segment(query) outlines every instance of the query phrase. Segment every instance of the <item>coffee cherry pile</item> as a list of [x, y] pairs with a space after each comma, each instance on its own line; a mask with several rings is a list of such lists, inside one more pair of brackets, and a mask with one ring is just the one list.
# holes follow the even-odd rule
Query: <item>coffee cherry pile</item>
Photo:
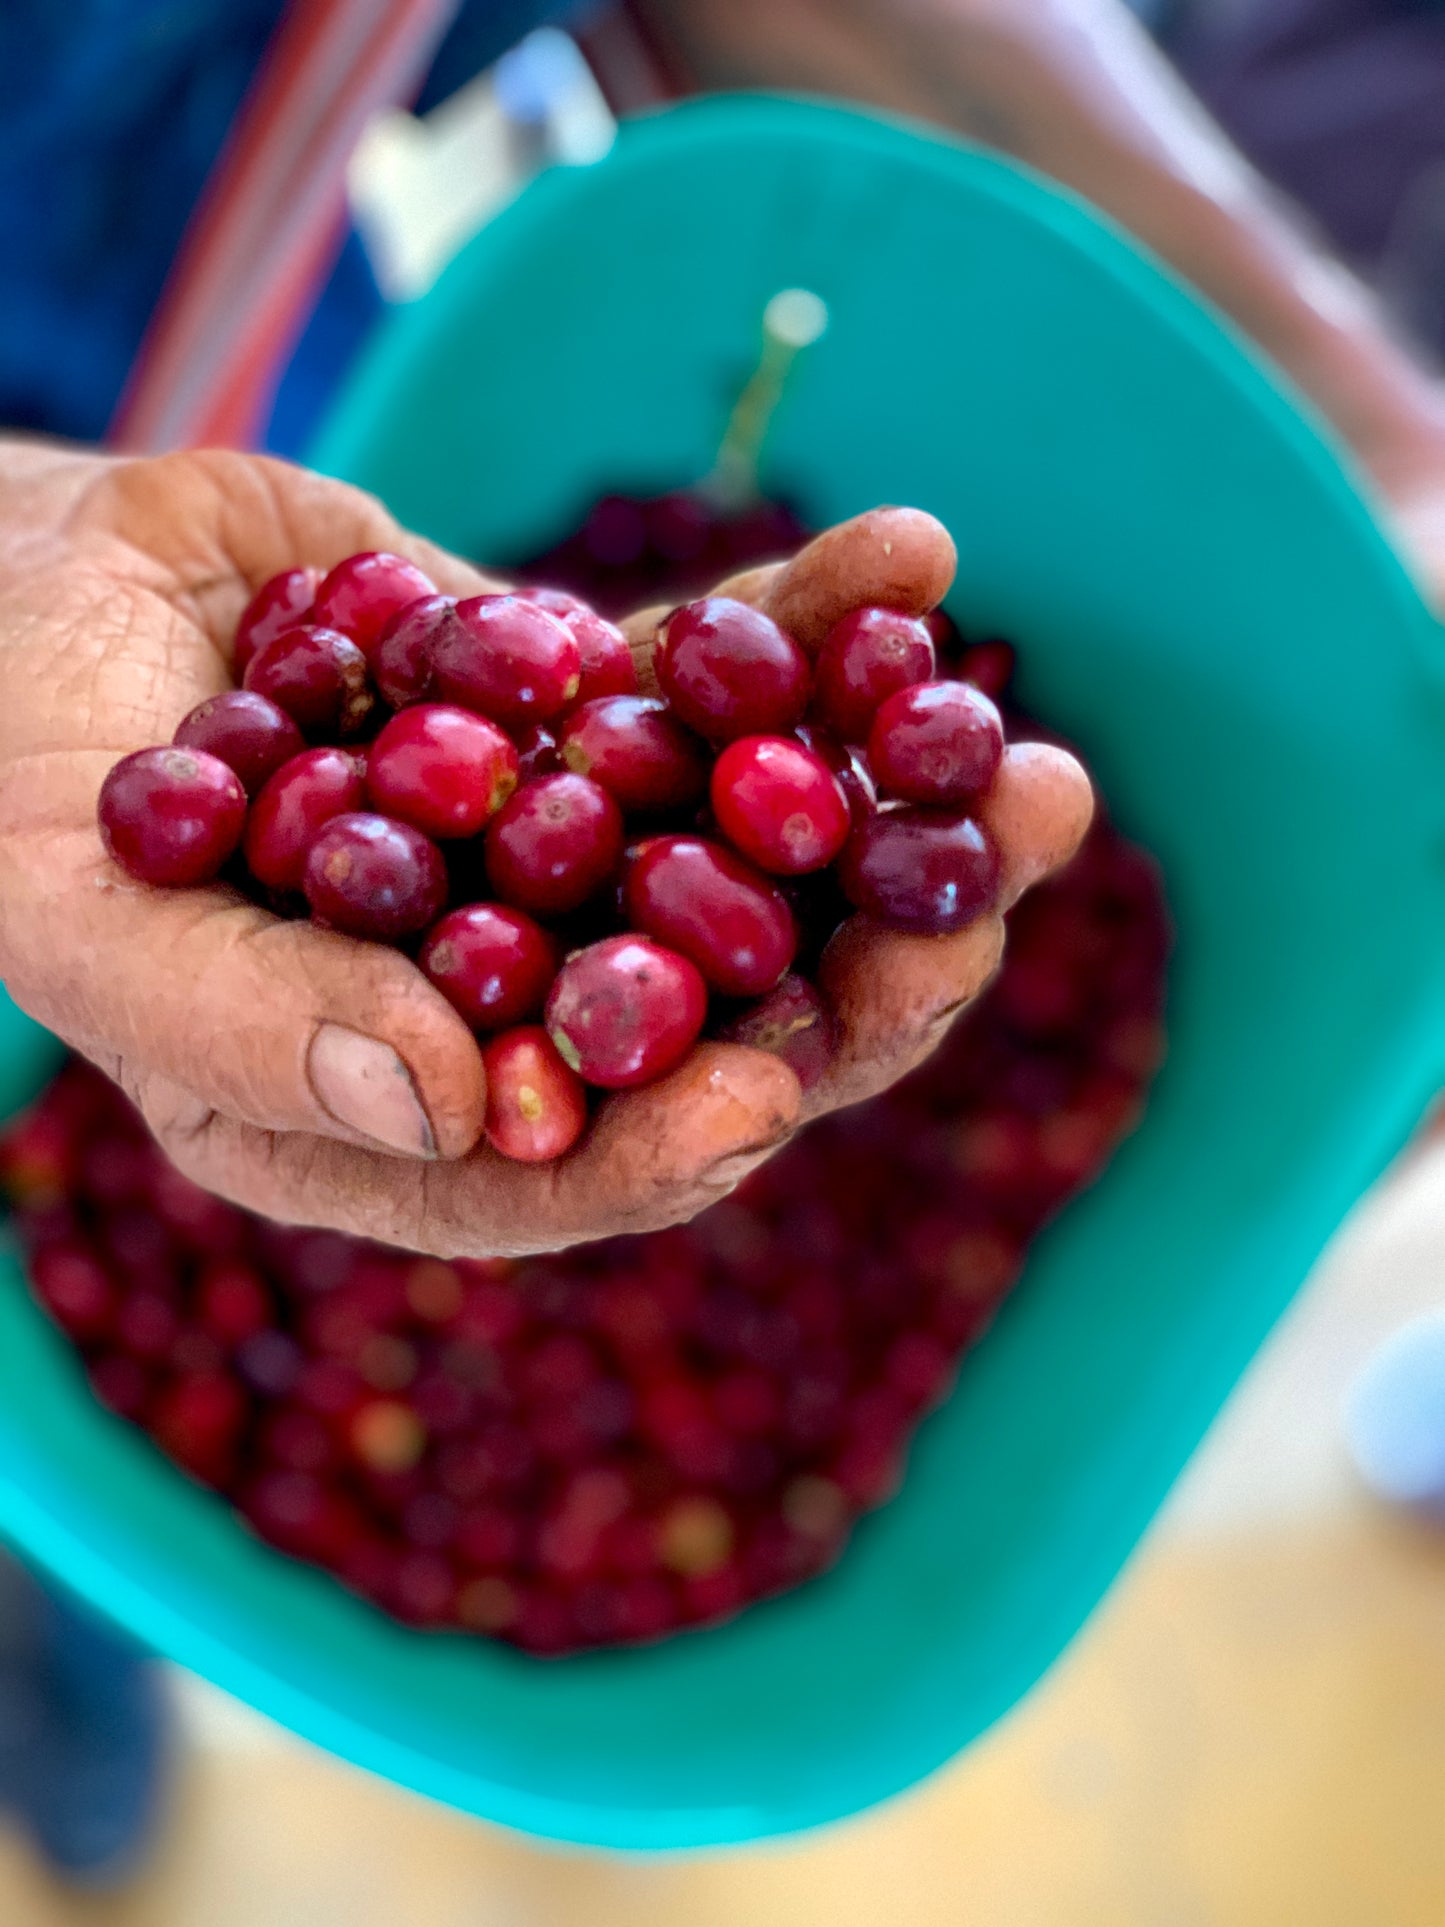
[[113, 859], [144, 883], [183, 887], [225, 878], [275, 910], [359, 938], [403, 946], [485, 1042], [491, 1145], [510, 1158], [545, 1162], [567, 1151], [587, 1125], [587, 1093], [640, 1087], [675, 1069], [705, 1030], [738, 1038], [771, 1032], [782, 1000], [808, 999], [807, 969], [840, 921], [855, 910], [920, 934], [957, 931], [994, 904], [999, 858], [976, 813], [998, 773], [1005, 737], [997, 706], [972, 682], [939, 677], [931, 620], [880, 607], [854, 610], [835, 625], [814, 661], [765, 613], [718, 595], [678, 606], [661, 626], [653, 665], [658, 693], [643, 694], [624, 634], [573, 592], [545, 588], [453, 600], [400, 556], [354, 555], [324, 576], [297, 568], [268, 581], [242, 615], [234, 651], [243, 687], [206, 700], [180, 723], [171, 745], [126, 756], [105, 778], [99, 824]]
[[[1000, 975], [927, 1065], [882, 1097], [822, 1120], [690, 1226], [520, 1262], [442, 1264], [330, 1234], [278, 1228], [196, 1190], [158, 1151], [118, 1090], [78, 1062], [0, 1140], [0, 1191], [9, 1193], [35, 1296], [76, 1345], [97, 1397], [140, 1427], [194, 1477], [224, 1494], [253, 1532], [409, 1624], [493, 1636], [540, 1655], [641, 1641], [720, 1620], [833, 1564], [859, 1518], [897, 1489], [914, 1426], [946, 1396], [958, 1365], [1016, 1279], [1032, 1237], [1102, 1166], [1137, 1117], [1162, 1046], [1160, 1001], [1167, 937], [1154, 867], [1101, 819], [1073, 864], [1020, 903]], [[778, 995], [770, 1040], [808, 1050], [813, 1007]]]
[[[1168, 925], [1157, 870], [1100, 815], [1075, 860], [1018, 905], [1000, 973], [926, 1065], [881, 1097], [815, 1123], [728, 1199], [684, 1227], [525, 1261], [444, 1265], [330, 1234], [283, 1230], [197, 1191], [159, 1154], [125, 1100], [98, 1072], [76, 1062], [0, 1139], [0, 1173], [38, 1300], [76, 1345], [96, 1395], [232, 1504], [254, 1532], [409, 1624], [484, 1633], [543, 1656], [645, 1640], [717, 1621], [834, 1563], [858, 1519], [897, 1488], [911, 1435], [1016, 1279], [1033, 1236], [1102, 1169], [1139, 1114], [1160, 1055]], [[611, 611], [665, 598], [796, 546], [807, 532], [780, 508], [718, 518], [678, 496], [601, 503], [581, 532], [528, 569]], [[494, 1081], [537, 1079], [544, 1034], [524, 1022], [558, 965], [558, 941], [524, 911], [477, 901], [450, 913], [453, 997], [474, 997]], [[791, 969], [767, 996], [732, 1004], [725, 1032], [787, 1055], [805, 1082], [827, 1061], [827, 1018], [805, 977]], [[1013, 652], [1001, 641], [963, 640], [937, 615], [929, 638], [954, 672], [1006, 705]], [[804, 721], [794, 734], [828, 761], [858, 822], [870, 817], [872, 791], [854, 718], [840, 740]], [[421, 603], [371, 677], [394, 707], [427, 694]], [[639, 854], [623, 880], [661, 915], [688, 914], [690, 870]], [[309, 614], [318, 584], [300, 572], [271, 586], [254, 622], [281, 631]], [[322, 746], [316, 793], [361, 795], [351, 752]], [[554, 773], [552, 732], [516, 735], [521, 774]], [[277, 850], [298, 842], [298, 796], [278, 812]], [[492, 976], [467, 967], [471, 943], [513, 960]], [[300, 886], [278, 863], [278, 892]]]

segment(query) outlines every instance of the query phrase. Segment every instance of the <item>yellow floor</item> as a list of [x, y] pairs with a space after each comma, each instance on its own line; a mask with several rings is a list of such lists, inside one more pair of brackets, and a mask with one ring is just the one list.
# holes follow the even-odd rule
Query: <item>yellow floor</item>
[[1343, 1528], [1221, 1550], [1168, 1549], [1142, 1559], [1071, 1656], [1029, 1703], [970, 1758], [897, 1806], [801, 1844], [693, 1865], [651, 1866], [545, 1853], [397, 1793], [295, 1747], [207, 1752], [194, 1764], [153, 1876], [124, 1902], [77, 1902], [53, 1891], [18, 1849], [0, 1850], [0, 1920], [8, 1927], [421, 1927], [984, 1927], [1376, 1927], [1441, 1927], [1445, 1901], [1445, 1543], [1362, 1514]]

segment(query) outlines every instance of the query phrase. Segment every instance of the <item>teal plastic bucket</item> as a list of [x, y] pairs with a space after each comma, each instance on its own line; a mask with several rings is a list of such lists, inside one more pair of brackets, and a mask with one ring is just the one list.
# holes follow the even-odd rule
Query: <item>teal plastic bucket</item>
[[15, 1540], [158, 1647], [328, 1748], [454, 1805], [546, 1836], [633, 1849], [699, 1847], [780, 1833], [846, 1815], [909, 1785], [959, 1751], [1035, 1682], [1094, 1605], [1332, 1229], [1406, 1135], [1445, 1072], [1445, 753], [1437, 688], [1443, 639], [1331, 446], [1220, 325], [1126, 242], [1071, 201], [983, 156], [824, 106], [752, 100], [694, 105], [628, 128], [605, 162], [544, 177], [475, 241], [425, 300], [396, 318], [353, 383], [319, 451], [321, 464], [376, 489], [404, 519], [455, 547], [498, 559], [538, 550], [604, 488], [665, 488], [706, 469], [773, 292], [800, 283], [825, 296], [833, 325], [796, 373], [770, 440], [769, 479], [819, 524], [886, 500], [937, 512], [960, 542], [959, 614], [1021, 641], [1026, 700], [1086, 746], [1121, 821], [1163, 859], [1179, 937], [1170, 995], [1171, 1054], [1139, 1134], [1039, 1245], [1015, 1297], [963, 1370], [957, 1395], [922, 1430], [902, 1496], [863, 1526], [837, 1571], [728, 1625], [645, 1650], [540, 1664], [483, 1642], [407, 1632], [249, 1538], [216, 1503], [90, 1401], [66, 1349], [11, 1278], [0, 1297], [0, 1523]]

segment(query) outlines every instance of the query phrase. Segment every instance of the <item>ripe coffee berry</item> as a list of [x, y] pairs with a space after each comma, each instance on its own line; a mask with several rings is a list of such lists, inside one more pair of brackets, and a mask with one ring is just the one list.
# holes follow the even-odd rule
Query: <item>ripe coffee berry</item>
[[581, 654], [576, 637], [561, 620], [521, 596], [496, 594], [476, 597], [457, 603], [453, 619], [434, 636], [432, 658], [440, 693], [448, 700], [486, 716], [509, 729], [551, 720], [576, 699], [581, 679]]
[[580, 703], [612, 694], [635, 694], [639, 684], [629, 644], [622, 631], [568, 591], [546, 588], [524, 590], [525, 598], [562, 620], [577, 639], [581, 658], [580, 683], [574, 701]]
[[336, 630], [309, 624], [283, 632], [256, 650], [245, 672], [244, 687], [269, 698], [291, 717], [303, 734], [311, 739], [347, 739], [360, 734], [376, 702], [363, 654], [354, 642]]
[[805, 1092], [821, 1080], [831, 1059], [834, 1042], [834, 1023], [818, 991], [802, 976], [789, 972], [769, 994], [743, 1011], [718, 1033], [721, 1041], [737, 1043], [781, 1058], [791, 1067]]
[[878, 710], [868, 737], [868, 762], [883, 792], [913, 802], [942, 806], [964, 803], [978, 797], [993, 783], [1003, 757], [1004, 737], [999, 711], [985, 694], [965, 682], [940, 681], [919, 684], [896, 692]]
[[1015, 670], [1015, 652], [1011, 644], [995, 637], [974, 645], [964, 650], [957, 666], [957, 676], [982, 690], [984, 694], [996, 700], [1001, 699], [1010, 686]]
[[517, 750], [519, 783], [524, 783], [540, 776], [559, 773], [563, 767], [554, 730], [538, 723], [515, 732], [513, 739]]
[[579, 1139], [587, 1120], [586, 1090], [579, 1075], [565, 1062], [546, 1031], [538, 1025], [508, 1030], [490, 1040], [482, 1052], [487, 1092], [485, 1131], [489, 1143], [506, 1157], [523, 1162], [547, 1162], [563, 1155]]
[[997, 852], [985, 829], [964, 812], [908, 807], [876, 816], [852, 833], [838, 868], [844, 892], [855, 908], [900, 927], [924, 934], [943, 934], [957, 931], [994, 906], [1000, 871]]
[[797, 644], [763, 612], [728, 597], [715, 596], [680, 607], [663, 624], [655, 665], [661, 691], [683, 723], [714, 742], [729, 742], [745, 736], [782, 733], [802, 719], [812, 689], [808, 662]]
[[214, 879], [240, 842], [246, 814], [245, 792], [235, 772], [217, 757], [201, 751], [173, 747], [142, 750], [123, 759], [107, 775], [99, 798], [99, 822], [106, 848], [117, 863], [131, 875], [147, 883], [170, 886], [199, 884]]
[[173, 741], [177, 747], [201, 750], [217, 757], [235, 772], [248, 796], [253, 796], [279, 768], [306, 747], [295, 722], [267, 698], [253, 691], [233, 690], [211, 698], [194, 708], [177, 728]]
[[627, 865], [622, 899], [629, 924], [690, 959], [713, 989], [729, 997], [758, 997], [773, 988], [794, 959], [799, 938], [787, 900], [767, 877], [719, 844], [692, 836], [661, 836], [642, 844]]
[[676, 720], [662, 700], [626, 695], [598, 699], [581, 706], [568, 716], [558, 738], [562, 759], [569, 770], [598, 782], [628, 815], [652, 815], [683, 808], [700, 800], [708, 788], [704, 746]]
[[845, 743], [817, 723], [803, 723], [795, 731], [798, 740], [824, 763], [840, 784], [848, 804], [851, 821], [855, 825], [875, 813], [878, 807], [877, 789], [865, 756], [858, 747]]
[[[322, 925], [394, 944], [428, 930], [421, 965], [478, 1032], [492, 1036], [562, 1007], [557, 1046], [594, 1066], [603, 1089], [660, 1076], [708, 1014], [697, 983], [733, 1005], [713, 1012], [715, 1028], [802, 1040], [790, 1054], [812, 1076], [826, 1028], [798, 990], [769, 1004], [789, 969], [810, 969], [850, 910], [834, 863], [853, 829], [868, 830], [880, 808], [868, 757], [856, 741], [864, 712], [886, 695], [869, 741], [896, 797], [971, 801], [992, 778], [1003, 739], [987, 702], [960, 683], [898, 686], [933, 666], [932, 627], [883, 608], [853, 612], [825, 640], [822, 682], [795, 641], [763, 612], [716, 594], [678, 607], [663, 625], [655, 660], [661, 697], [642, 697], [624, 634], [571, 592], [549, 588], [452, 600], [406, 559], [378, 552], [348, 558], [318, 585], [302, 570], [268, 584], [246, 613], [245, 688], [205, 703], [180, 726], [177, 750], [224, 758], [253, 797], [235, 875], [283, 915], [305, 905]], [[963, 917], [968, 890], [946, 865], [934, 824], [924, 876], [901, 877], [900, 830], [858, 844], [851, 859], [854, 895], [912, 929]], [[657, 507], [658, 555], [689, 554], [715, 574], [781, 536], [783, 522], [770, 513], [718, 548], [696, 503], [670, 497]], [[583, 547], [620, 540], [651, 542], [649, 512], [619, 501], [587, 529]], [[604, 1000], [596, 1032], [570, 1040], [579, 981]], [[221, 808], [215, 844], [197, 868], [212, 875], [237, 835]], [[539, 1144], [562, 1127], [511, 1132], [499, 1122], [495, 1141]], [[562, 944], [590, 947], [559, 974]], [[623, 858], [627, 819], [646, 836]], [[351, 756], [340, 745], [376, 731], [376, 741]], [[209, 1368], [200, 1351], [175, 1361], [185, 1371]], [[438, 930], [448, 899], [466, 907]]]
[[797, 875], [820, 869], [832, 861], [847, 840], [851, 818], [841, 786], [821, 758], [795, 740], [757, 735], [730, 744], [720, 755], [711, 775], [711, 804], [723, 835], [759, 867], [774, 874]]
[[435, 844], [409, 825], [358, 811], [332, 819], [310, 845], [302, 885], [314, 917], [330, 927], [355, 936], [391, 943], [434, 923], [446, 900], [447, 884], [445, 864]]
[[935, 646], [926, 621], [883, 608], [863, 608], [844, 616], [826, 636], [815, 666], [815, 709], [821, 720], [846, 743], [865, 742], [879, 705], [896, 691], [930, 679], [935, 673]]
[[417, 704], [394, 716], [383, 728], [367, 755], [367, 789], [377, 809], [439, 839], [475, 836], [514, 791], [518, 778], [518, 756], [514, 745], [498, 726], [465, 710], [442, 704]]
[[409, 604], [436, 594], [436, 586], [419, 566], [388, 552], [366, 552], [344, 559], [324, 579], [317, 590], [311, 620], [342, 631], [368, 655], [394, 617]]
[[274, 575], [257, 592], [245, 609], [238, 625], [233, 650], [232, 669], [237, 679], [243, 677], [251, 658], [261, 646], [286, 630], [296, 627], [308, 619], [322, 571], [312, 568], [296, 568]]
[[431, 594], [405, 605], [389, 622], [370, 651], [368, 659], [372, 678], [385, 701], [397, 710], [413, 702], [434, 700], [437, 693], [431, 648], [436, 636], [452, 619], [455, 598]]
[[363, 809], [366, 797], [363, 766], [357, 755], [334, 746], [302, 752], [271, 778], [254, 801], [246, 825], [243, 848], [248, 870], [264, 888], [279, 894], [300, 891], [309, 849], [322, 827], [336, 816]]
[[616, 871], [622, 855], [624, 822], [615, 802], [598, 784], [571, 772], [540, 778], [518, 790], [491, 821], [486, 837], [486, 869], [493, 888], [503, 900], [538, 915], [551, 916], [574, 911], [605, 886]]
[[606, 1089], [622, 1089], [654, 1081], [681, 1062], [701, 1031], [706, 1014], [707, 988], [691, 961], [645, 938], [619, 935], [574, 953], [563, 965], [547, 1002], [546, 1027], [563, 1058], [586, 1082]]
[[422, 969], [473, 1030], [489, 1032], [520, 1024], [540, 1014], [561, 960], [554, 939], [522, 911], [500, 904], [481, 903], [453, 910], [432, 928], [418, 958]]

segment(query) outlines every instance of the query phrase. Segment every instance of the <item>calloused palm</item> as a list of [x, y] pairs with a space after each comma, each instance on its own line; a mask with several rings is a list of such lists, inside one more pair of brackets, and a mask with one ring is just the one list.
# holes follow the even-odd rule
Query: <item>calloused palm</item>
[[[780, 1060], [737, 1046], [707, 1044], [660, 1084], [607, 1099], [582, 1145], [554, 1166], [526, 1167], [499, 1158], [481, 1139], [486, 1087], [478, 1044], [450, 1007], [402, 954], [272, 916], [227, 887], [172, 893], [135, 884], [106, 859], [94, 825], [98, 787], [119, 755], [168, 738], [190, 707], [229, 685], [228, 640], [249, 594], [272, 572], [301, 562], [328, 566], [357, 549], [385, 547], [413, 556], [452, 594], [500, 585], [404, 531], [366, 494], [276, 461], [217, 451], [120, 462], [51, 447], [0, 447], [0, 969], [15, 1001], [122, 1082], [179, 1168], [210, 1188], [279, 1219], [327, 1225], [445, 1255], [518, 1254], [684, 1219], [723, 1193], [810, 1115], [872, 1093], [918, 1061], [996, 967], [1004, 934], [997, 914], [946, 940], [896, 935], [856, 917], [829, 946], [821, 981], [838, 1017], [839, 1047], [828, 1076], [807, 1097]], [[912, 510], [879, 510], [829, 532], [784, 567], [756, 572], [731, 590], [765, 604], [808, 644], [846, 607], [873, 601], [922, 610], [944, 594], [953, 573], [953, 546], [937, 522]], [[1011, 749], [986, 813], [1002, 851], [1006, 902], [1072, 852], [1088, 821], [1092, 797], [1080, 767], [1060, 751], [1029, 745]], [[646, 620], [631, 625], [645, 659], [651, 630]]]

